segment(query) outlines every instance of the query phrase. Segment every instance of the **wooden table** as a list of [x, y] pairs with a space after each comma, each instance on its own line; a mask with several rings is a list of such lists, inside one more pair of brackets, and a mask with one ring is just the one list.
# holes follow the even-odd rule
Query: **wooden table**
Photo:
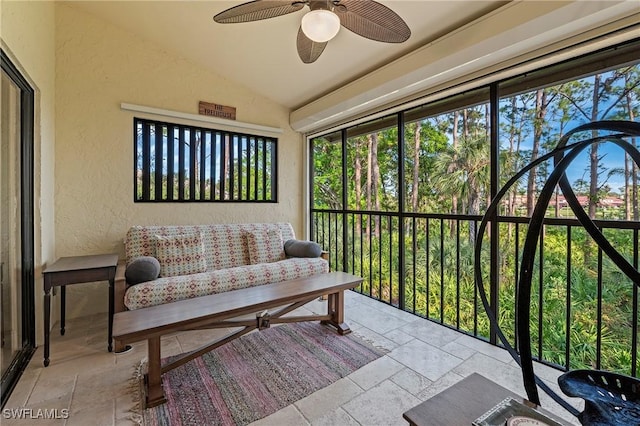
[[[150, 307], [116, 313], [114, 320], [114, 339], [122, 345], [142, 340], [148, 340], [148, 372], [145, 377], [146, 409], [166, 402], [162, 386], [162, 374], [256, 329], [262, 330], [273, 324], [319, 320], [335, 328], [341, 336], [352, 332], [344, 320], [344, 291], [362, 284], [363, 278], [342, 272], [330, 272], [281, 282], [250, 287], [217, 294], [198, 297]], [[240, 329], [192, 351], [173, 358], [171, 362], [161, 365], [161, 352], [160, 339], [164, 335], [178, 331], [212, 328], [236, 328]], [[326, 314], [295, 316], [283, 316], [325, 294], [328, 295]], [[255, 318], [243, 319], [243, 315], [256, 313], [260, 312]], [[267, 311], [277, 308], [275, 312]]]
[[61, 319], [60, 334], [64, 336], [65, 328], [66, 285], [100, 281], [109, 281], [109, 314], [108, 337], [108, 351], [112, 352], [112, 331], [114, 308], [114, 281], [118, 259], [118, 254], [63, 257], [47, 267], [43, 272], [44, 278], [44, 331], [45, 335], [44, 362], [45, 367], [49, 365], [50, 345], [50, 307], [51, 301], [50, 294], [52, 287], [61, 286]]
[[[411, 426], [469, 426], [478, 418], [505, 399], [511, 397], [522, 402], [523, 398], [479, 374], [474, 373], [403, 414], [404, 419], [408, 421]], [[543, 409], [535, 408], [547, 416], [562, 424], [567, 424]]]

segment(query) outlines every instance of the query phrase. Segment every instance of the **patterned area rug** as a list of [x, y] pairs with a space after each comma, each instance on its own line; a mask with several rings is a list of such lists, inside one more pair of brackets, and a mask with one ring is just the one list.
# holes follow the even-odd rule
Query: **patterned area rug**
[[[167, 403], [160, 406], [144, 410], [137, 419], [145, 425], [245, 425], [273, 413], [334, 382], [383, 355], [384, 351], [376, 348], [353, 334], [340, 336], [335, 331], [316, 322], [286, 324], [243, 336], [163, 375], [163, 382]], [[141, 378], [139, 374], [136, 379], [140, 393]]]

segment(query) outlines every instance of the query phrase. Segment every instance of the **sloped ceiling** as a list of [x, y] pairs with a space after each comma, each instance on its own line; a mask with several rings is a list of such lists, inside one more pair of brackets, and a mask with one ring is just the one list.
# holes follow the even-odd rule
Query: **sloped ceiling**
[[495, 9], [506, 2], [502, 1], [412, 1], [389, 0], [381, 2], [392, 9], [406, 21], [412, 32], [410, 39], [403, 44], [389, 44], [368, 40], [342, 28], [315, 63], [305, 64], [299, 59], [296, 49], [296, 36], [302, 17], [309, 9], [266, 20], [239, 24], [219, 24], [212, 21], [214, 15], [228, 8], [243, 3], [239, 1], [73, 1], [65, 3], [100, 17], [202, 65], [227, 78], [241, 83], [254, 91], [290, 108], [295, 109], [421, 46]]
[[93, 1], [68, 1], [64, 3], [99, 17], [201, 65], [230, 80], [237, 82], [291, 110], [290, 124], [297, 131], [308, 132], [350, 119], [365, 111], [419, 92], [448, 80], [500, 63], [570, 38], [588, 39], [595, 28], [632, 28], [624, 38], [640, 37], [640, 10], [637, 0], [552, 1], [432, 0], [380, 0], [405, 20], [412, 32], [410, 39], [403, 44], [388, 44], [368, 40], [342, 28], [317, 61], [311, 64], [303, 64], [297, 54], [295, 41], [301, 18], [308, 9], [271, 19], [241, 24], [217, 24], [212, 19], [217, 13], [244, 2], [240, 1]]

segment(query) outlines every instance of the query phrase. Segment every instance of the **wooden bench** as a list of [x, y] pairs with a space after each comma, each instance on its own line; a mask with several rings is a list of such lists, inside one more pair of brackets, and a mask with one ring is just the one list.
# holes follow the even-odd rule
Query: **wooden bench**
[[[254, 330], [267, 328], [272, 324], [318, 320], [334, 327], [341, 336], [351, 331], [344, 321], [344, 291], [355, 287], [362, 283], [362, 278], [342, 272], [333, 272], [283, 282], [258, 286], [140, 309], [116, 313], [114, 317], [113, 330], [113, 337], [117, 346], [122, 346], [142, 340], [148, 340], [148, 371], [145, 377], [146, 407], [158, 406], [166, 401], [162, 386], [162, 374]], [[237, 331], [233, 332], [202, 347], [184, 354], [168, 364], [161, 365], [160, 339], [164, 335], [179, 331], [229, 327], [242, 327]], [[328, 294], [327, 313], [323, 315], [291, 316], [282, 316], [319, 297]], [[258, 312], [256, 318], [242, 319], [237, 317]], [[281, 308], [271, 314], [267, 311], [274, 308]]]

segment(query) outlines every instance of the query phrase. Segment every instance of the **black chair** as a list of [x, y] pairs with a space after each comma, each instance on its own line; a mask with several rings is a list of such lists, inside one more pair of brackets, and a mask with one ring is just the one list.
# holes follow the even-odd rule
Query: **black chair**
[[[493, 330], [522, 370], [524, 385], [529, 401], [540, 405], [538, 386], [585, 425], [640, 425], [640, 379], [611, 372], [592, 370], [576, 370], [565, 373], [558, 380], [561, 389], [567, 396], [584, 398], [585, 402], [584, 412], [580, 412], [551, 389], [534, 374], [531, 347], [531, 337], [529, 326], [532, 273], [536, 254], [536, 249], [543, 227], [544, 216], [556, 186], [559, 185], [565, 198], [579, 221], [599, 247], [632, 282], [640, 288], [640, 272], [623, 257], [607, 240], [580, 205], [565, 174], [567, 168], [581, 152], [596, 143], [613, 143], [625, 150], [640, 168], [640, 152], [625, 139], [640, 136], [640, 123], [625, 121], [598, 121], [576, 127], [562, 137], [554, 150], [529, 164], [507, 182], [492, 201], [479, 226], [475, 249], [475, 278], [483, 304]], [[515, 182], [536, 166], [552, 158], [554, 159], [554, 168], [541, 191], [530, 221], [522, 253], [521, 266], [517, 290], [517, 334], [519, 352], [512, 347], [500, 329], [496, 317], [487, 299], [483, 283], [480, 258], [483, 235], [489, 221], [496, 215], [499, 202]], [[569, 139], [577, 133], [585, 131], [600, 131], [608, 134], [568, 144]]]

